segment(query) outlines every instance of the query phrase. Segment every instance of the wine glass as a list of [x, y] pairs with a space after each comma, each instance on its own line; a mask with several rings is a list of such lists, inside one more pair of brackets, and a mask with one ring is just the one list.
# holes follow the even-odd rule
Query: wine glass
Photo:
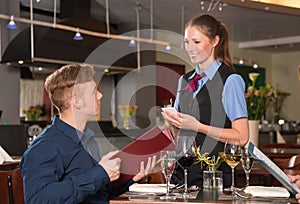
[[229, 165], [231, 167], [232, 171], [232, 183], [230, 189], [223, 189], [226, 190], [224, 191], [229, 190], [233, 192], [237, 189], [234, 186], [234, 170], [236, 166], [240, 163], [242, 155], [241, 148], [239, 141], [240, 140], [227, 140], [224, 147], [224, 159], [228, 166]]
[[176, 196], [171, 196], [169, 192], [170, 192], [169, 186], [170, 184], [170, 179], [174, 170], [176, 162], [175, 151], [171, 151], [163, 150], [160, 153], [160, 155], [162, 171], [165, 177], [166, 181], [167, 188], [167, 192], [166, 195], [160, 197], [160, 199], [165, 199], [163, 200], [170, 199], [176, 199]]
[[196, 152], [197, 146], [196, 148], [195, 138], [192, 136], [180, 136], [177, 138], [176, 155], [178, 164], [183, 170], [184, 168], [184, 192], [181, 196], [185, 199], [191, 199], [196, 197], [197, 196], [190, 195], [188, 192], [187, 175], [188, 177], [188, 169], [194, 162], [197, 157]]
[[251, 154], [252, 153], [249, 153], [247, 148], [246, 147], [243, 151], [241, 161], [243, 169], [246, 175], [246, 187], [250, 186], [249, 185], [249, 176], [253, 165], [254, 159]]

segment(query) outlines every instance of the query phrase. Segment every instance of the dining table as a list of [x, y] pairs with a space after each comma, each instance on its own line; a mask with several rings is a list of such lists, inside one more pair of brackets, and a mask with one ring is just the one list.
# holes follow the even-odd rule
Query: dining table
[[264, 197], [251, 197], [248, 195], [239, 191], [239, 193], [233, 195], [232, 193], [226, 193], [222, 190], [208, 189], [201, 188], [196, 191], [192, 192], [197, 195], [195, 199], [182, 199], [177, 198], [174, 200], [161, 200], [160, 195], [151, 193], [145, 193], [127, 192], [121, 195], [110, 200], [110, 204], [127, 204], [131, 203], [136, 204], [151, 204], [149, 203], [158, 204], [164, 204], [185, 203], [194, 203], [192, 204], [201, 203], [263, 203], [269, 204], [272, 203], [281, 204], [290, 203], [297, 203], [297, 201], [292, 194], [292, 197], [286, 198]]

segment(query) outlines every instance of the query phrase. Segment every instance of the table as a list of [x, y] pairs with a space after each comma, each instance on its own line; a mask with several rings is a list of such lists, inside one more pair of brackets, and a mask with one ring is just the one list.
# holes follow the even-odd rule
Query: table
[[[203, 189], [201, 188], [198, 193], [196, 199], [186, 200], [181, 199], [171, 200], [160, 200], [158, 196], [150, 195], [131, 195], [127, 193], [124, 194], [111, 200], [110, 199], [110, 204], [124, 204], [128, 203], [141, 204], [147, 204], [151, 203], [158, 204], [163, 204], [186, 203], [194, 203], [192, 204], [201, 203], [253, 203], [257, 203], [259, 200], [259, 203], [264, 203], [269, 204], [273, 202], [278, 204], [281, 203], [297, 203], [296, 199], [292, 198], [282, 199], [260, 198], [254, 199], [246, 199], [238, 197], [228, 196], [224, 195], [222, 191], [214, 190]], [[218, 199], [222, 198], [222, 200]]]

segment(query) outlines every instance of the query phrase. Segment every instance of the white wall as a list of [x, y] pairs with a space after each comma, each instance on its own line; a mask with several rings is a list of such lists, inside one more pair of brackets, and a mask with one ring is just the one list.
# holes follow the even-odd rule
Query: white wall
[[298, 78], [298, 67], [300, 64], [300, 52], [289, 52], [291, 53], [273, 54], [272, 57], [272, 64], [273, 62], [272, 70], [272, 74], [271, 76], [273, 84], [276, 88], [289, 92], [291, 95], [287, 97], [283, 105], [282, 110], [282, 115], [284, 119], [289, 120], [300, 120], [300, 111], [299, 107], [300, 101], [300, 82]]
[[3, 110], [2, 117], [1, 121], [0, 119], [0, 124], [3, 124], [4, 120], [9, 124], [20, 124], [19, 112], [20, 98], [20, 70], [19, 68], [7, 67], [3, 65], [0, 64], [0, 110]]

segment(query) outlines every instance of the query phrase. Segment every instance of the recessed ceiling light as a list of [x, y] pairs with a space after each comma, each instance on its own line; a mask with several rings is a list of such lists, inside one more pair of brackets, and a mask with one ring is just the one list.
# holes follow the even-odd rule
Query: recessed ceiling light
[[23, 60], [19, 60], [18, 63], [18, 64], [22, 65], [20, 64], [24, 64], [24, 61]]

